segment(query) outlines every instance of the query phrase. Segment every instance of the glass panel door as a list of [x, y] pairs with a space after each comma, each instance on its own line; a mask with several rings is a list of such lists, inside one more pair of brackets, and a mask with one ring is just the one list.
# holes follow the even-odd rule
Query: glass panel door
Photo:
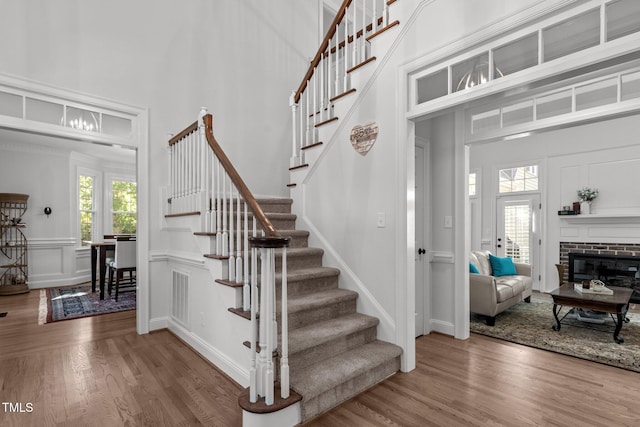
[[503, 257], [507, 256], [512, 258], [514, 262], [532, 265], [532, 275], [535, 290], [537, 287], [539, 274], [538, 261], [538, 255], [540, 244], [539, 195], [533, 193], [533, 195], [500, 197], [497, 203], [497, 221], [496, 254]]

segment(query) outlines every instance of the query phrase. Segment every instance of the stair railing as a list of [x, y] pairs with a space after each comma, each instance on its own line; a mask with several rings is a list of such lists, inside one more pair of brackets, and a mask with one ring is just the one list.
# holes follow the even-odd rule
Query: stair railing
[[351, 91], [350, 73], [370, 58], [370, 37], [389, 24], [388, 6], [396, 0], [344, 0], [308, 69], [298, 89], [291, 94], [289, 103], [292, 111], [292, 153], [290, 166], [294, 167], [304, 164], [304, 150], [317, 142], [317, 127], [329, 120], [333, 119], [333, 102]]
[[[281, 249], [282, 300], [281, 304], [280, 397], [287, 398], [289, 394], [286, 251], [290, 238], [280, 236], [239, 174], [213, 135], [213, 118], [203, 107], [197, 121], [169, 140], [170, 166], [170, 181], [168, 203], [169, 216], [200, 215], [201, 233], [215, 236], [216, 246], [215, 258], [228, 259], [227, 281], [242, 284], [242, 310], [251, 314], [251, 342], [250, 395], [252, 404], [264, 397], [266, 406], [274, 404], [275, 372], [272, 353], [277, 350], [276, 281], [276, 249]], [[253, 222], [251, 233], [248, 228], [250, 218]]]

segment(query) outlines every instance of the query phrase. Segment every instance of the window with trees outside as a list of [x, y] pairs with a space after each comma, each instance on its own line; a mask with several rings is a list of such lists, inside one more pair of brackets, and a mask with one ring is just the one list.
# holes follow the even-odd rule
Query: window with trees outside
[[111, 187], [111, 204], [112, 234], [135, 234], [137, 226], [137, 187], [136, 182], [123, 180], [113, 180]]
[[94, 232], [96, 208], [95, 205], [95, 181], [92, 176], [80, 175], [79, 178], [79, 203], [80, 225], [80, 238], [82, 246], [86, 246], [88, 241], [93, 240]]

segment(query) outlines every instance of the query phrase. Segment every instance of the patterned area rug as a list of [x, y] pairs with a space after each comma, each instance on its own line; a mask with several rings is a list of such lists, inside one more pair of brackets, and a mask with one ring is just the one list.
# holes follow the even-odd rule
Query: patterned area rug
[[[534, 293], [530, 304], [520, 303], [497, 316], [495, 326], [491, 327], [486, 325], [482, 316], [471, 315], [470, 328], [472, 332], [521, 344], [589, 360], [634, 371], [640, 372], [640, 314], [628, 313], [629, 323], [624, 323], [620, 335], [624, 340], [624, 344], [616, 344], [613, 339], [614, 323], [610, 316], [605, 319], [605, 324], [593, 324], [570, 318], [571, 314], [562, 321], [561, 330], [556, 332], [551, 329], [555, 322], [552, 311], [553, 304], [550, 295]], [[569, 307], [563, 307], [560, 317], [569, 311]]]
[[47, 323], [122, 311], [132, 310], [136, 308], [136, 292], [131, 292], [121, 293], [117, 302], [107, 294], [104, 300], [100, 300], [98, 293], [91, 293], [91, 283], [68, 287], [41, 289], [40, 300], [40, 319], [39, 323]]

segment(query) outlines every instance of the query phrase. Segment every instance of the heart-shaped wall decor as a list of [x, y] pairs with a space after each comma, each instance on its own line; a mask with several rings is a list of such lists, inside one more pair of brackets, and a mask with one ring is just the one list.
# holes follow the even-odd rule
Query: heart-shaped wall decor
[[370, 151], [376, 141], [379, 130], [377, 122], [373, 122], [365, 125], [357, 125], [353, 127], [350, 133], [350, 140], [353, 147], [358, 153], [364, 156]]

